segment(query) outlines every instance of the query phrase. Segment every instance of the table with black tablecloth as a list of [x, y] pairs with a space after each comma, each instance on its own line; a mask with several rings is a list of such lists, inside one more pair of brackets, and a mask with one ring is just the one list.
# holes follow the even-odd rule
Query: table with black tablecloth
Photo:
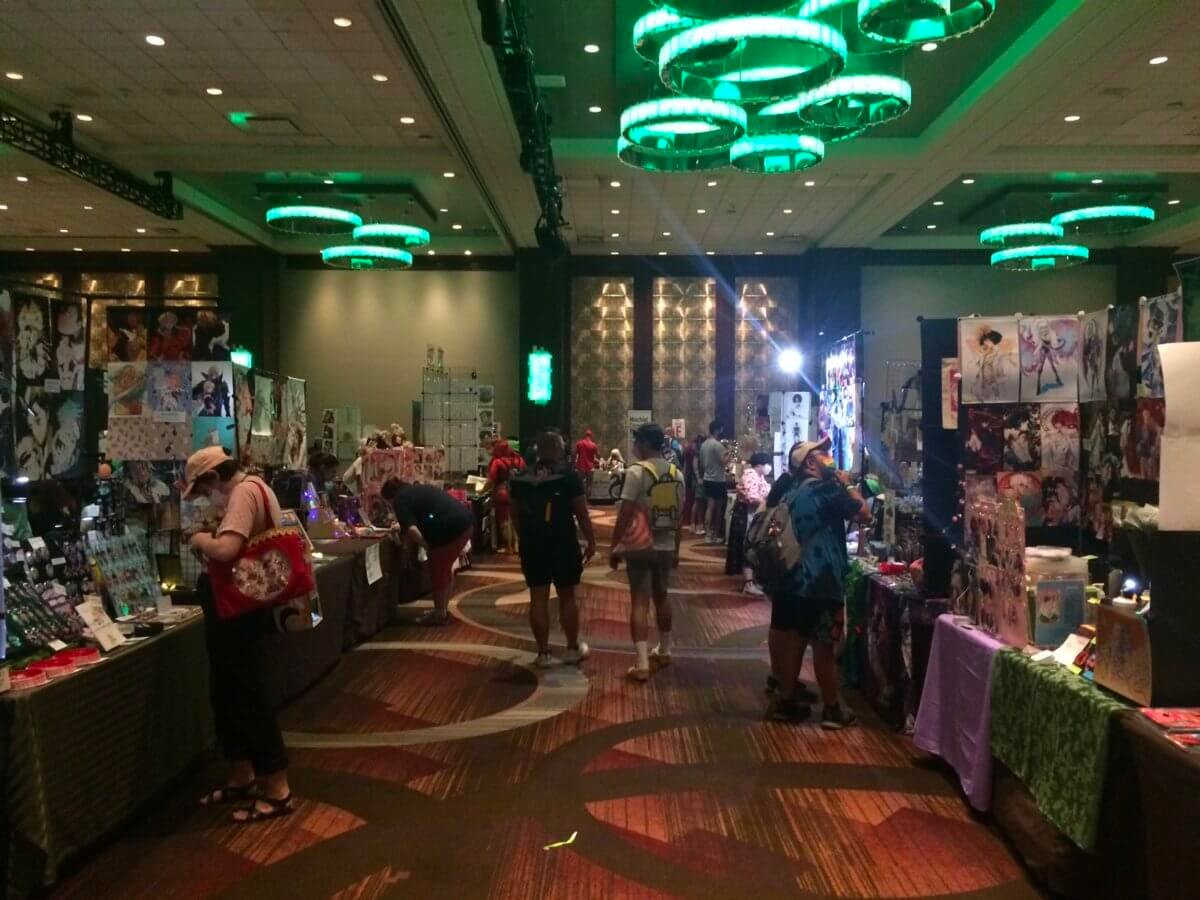
[[122, 823], [211, 745], [214, 735], [208, 690], [208, 671], [203, 624], [198, 618], [151, 638], [116, 650], [100, 663], [39, 688], [0, 695], [0, 747], [3, 753], [3, 803], [8, 895], [15, 897], [54, 881], [63, 862]]

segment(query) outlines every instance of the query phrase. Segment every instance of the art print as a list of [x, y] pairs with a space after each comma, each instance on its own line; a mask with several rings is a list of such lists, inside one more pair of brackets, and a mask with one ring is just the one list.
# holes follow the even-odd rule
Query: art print
[[1183, 310], [1182, 293], [1177, 290], [1172, 293], [1152, 298], [1143, 298], [1140, 304], [1138, 336], [1138, 357], [1140, 372], [1140, 383], [1137, 396], [1158, 398], [1163, 396], [1163, 384], [1161, 364], [1157, 351], [1159, 345], [1183, 340]]
[[135, 363], [110, 363], [108, 367], [109, 417], [138, 416], [144, 415], [147, 384], [146, 362]]
[[1043, 525], [1045, 515], [1042, 476], [1035, 472], [1016, 472], [997, 475], [997, 494], [999, 498], [1014, 500], [1023, 509], [1026, 527], [1039, 527]]
[[254, 400], [254, 406], [251, 431], [253, 435], [264, 436], [272, 436], [274, 429], [274, 424], [277, 417], [277, 408], [275, 402], [275, 396], [274, 383], [270, 378], [255, 374], [253, 378], [254, 388], [253, 394]]
[[1016, 471], [1034, 471], [1041, 468], [1041, 424], [1040, 407], [1033, 404], [1022, 404], [1004, 408], [1003, 438], [1004, 444], [1002, 465], [1005, 470]]
[[481, 407], [487, 407], [494, 406], [495, 398], [495, 390], [494, 385], [488, 384], [480, 384], [478, 390], [478, 402]]
[[236, 437], [239, 456], [245, 455], [249, 448], [249, 442], [254, 412], [254, 400], [250, 370], [241, 366], [233, 365], [234, 415], [237, 424]]
[[210, 309], [197, 310], [193, 333], [192, 360], [205, 360], [229, 361], [231, 350], [231, 326], [229, 313]]
[[985, 473], [994, 473], [1001, 469], [1004, 446], [1004, 418], [1003, 411], [999, 409], [973, 407], [967, 410], [967, 427], [964, 445], [964, 466], [968, 472]]
[[16, 300], [15, 320], [16, 324], [16, 375], [19, 386], [41, 385], [47, 377], [51, 377], [50, 336], [48, 313], [49, 302], [42, 297], [23, 295], [17, 295]]
[[147, 331], [145, 322], [146, 310], [140, 307], [107, 307], [107, 342], [109, 362], [143, 362], [147, 360]]
[[1078, 400], [1081, 344], [1079, 318], [1074, 316], [1021, 318], [1020, 323], [1021, 400], [1040, 402], [1074, 402]]
[[176, 423], [156, 421], [147, 417], [118, 417], [109, 420], [107, 455], [112, 460], [185, 460], [192, 451], [192, 432], [189, 422]]
[[191, 412], [193, 416], [206, 417], [233, 417], [232, 395], [233, 374], [231, 362], [192, 362], [191, 367]]
[[61, 391], [84, 391], [84, 375], [86, 364], [86, 340], [81, 302], [57, 302], [50, 305], [54, 323], [54, 361], [57, 380]]
[[1050, 471], [1075, 474], [1080, 468], [1080, 444], [1079, 407], [1075, 405], [1044, 404], [1041, 408], [1041, 447], [1042, 469]]
[[84, 394], [80, 391], [71, 391], [48, 396], [52, 430], [49, 445], [48, 474], [54, 477], [75, 477], [81, 473], [84, 408]]
[[1015, 316], [989, 319], [971, 318], [959, 319], [959, 354], [962, 378], [962, 404], [1017, 402], [1020, 398], [1020, 372], [1018, 326]]
[[156, 461], [152, 463], [154, 483], [165, 487], [169, 493], [161, 499], [156, 511], [155, 524], [159, 531], [177, 531], [182, 527], [181, 504], [181, 494], [185, 481], [185, 464], [180, 461]]
[[1159, 480], [1163, 431], [1165, 426], [1165, 400], [1161, 398], [1145, 398], [1137, 400], [1135, 427], [1136, 452], [1140, 474], [1143, 479], [1155, 481]]
[[191, 420], [192, 434], [191, 446], [193, 451], [211, 447], [221, 447], [232, 457], [235, 453], [235, 425], [232, 417], [195, 417]]
[[1108, 309], [1086, 314], [1082, 321], [1082, 340], [1079, 397], [1080, 402], [1100, 401], [1106, 399], [1106, 351], [1108, 335]]
[[289, 377], [283, 388], [282, 399], [283, 422], [286, 428], [283, 446], [283, 464], [285, 468], [297, 471], [304, 468], [306, 461], [305, 454], [307, 423], [305, 384], [304, 380]]
[[125, 467], [125, 489], [130, 502], [139, 506], [151, 506], [168, 501], [172, 492], [170, 485], [159, 477], [154, 464], [147, 460], [128, 460]]
[[1040, 647], [1057, 648], [1084, 623], [1085, 584], [1083, 579], [1042, 578], [1036, 583], [1035, 594], [1034, 643]]
[[147, 381], [146, 402], [147, 414], [162, 421], [183, 421], [189, 416], [191, 405], [190, 366], [186, 363], [170, 362], [152, 362], [147, 364]]
[[1151, 697], [1151, 649], [1147, 623], [1143, 617], [1106, 605], [1096, 607], [1097, 621], [1097, 652], [1094, 674], [1097, 683], [1141, 705], [1149, 705]]
[[1108, 335], [1106, 359], [1106, 393], [1109, 400], [1133, 399], [1140, 377], [1140, 367], [1138, 351], [1139, 306], [1130, 304], [1111, 308], [1108, 312]]
[[959, 382], [961, 378], [958, 358], [946, 358], [942, 360], [941, 381], [942, 421], [943, 429], [956, 430], [958, 426], [960, 393]]
[[17, 474], [36, 481], [46, 477], [52, 439], [52, 413], [49, 396], [39, 387], [30, 387], [18, 392], [15, 422], [14, 460]]
[[1081, 520], [1081, 505], [1078, 490], [1078, 476], [1073, 473], [1064, 475], [1043, 472], [1042, 477], [1043, 501], [1044, 516], [1042, 524], [1046, 527], [1078, 526]]
[[171, 362], [186, 362], [192, 360], [193, 331], [195, 320], [195, 311], [179, 307], [152, 312], [148, 349], [149, 360]]
[[1141, 465], [1136, 438], [1136, 405], [1132, 402], [1125, 402], [1110, 410], [1110, 435], [1115, 436], [1120, 457], [1120, 477], [1138, 479], [1142, 478]]

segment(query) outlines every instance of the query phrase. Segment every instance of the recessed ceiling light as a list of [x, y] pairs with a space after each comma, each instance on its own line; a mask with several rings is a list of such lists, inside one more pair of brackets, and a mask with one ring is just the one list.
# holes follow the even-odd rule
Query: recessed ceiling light
[[934, 51], [939, 48], [937, 42], [927, 42], [921, 45], [921, 49], [926, 52], [930, 52]]
[[662, 236], [666, 237], [670, 237], [672, 232], [668, 231], [662, 231]]
[[145, 35], [145, 42], [151, 46], [160, 47], [164, 46], [166, 42], [165, 39], [158, 35], [152, 34]]
[[589, 43], [589, 44], [584, 45], [584, 50], [586, 53], [593, 54], [599, 53], [600, 49], [598, 45]]
[[1093, 178], [1090, 182], [1095, 185], [1103, 184], [1103, 179], [1101, 178]]
[[793, 214], [793, 209], [789, 208], [785, 208], [782, 212], [786, 215], [790, 215]]
[[615, 256], [619, 256], [620, 252], [615, 250], [614, 251], [610, 251], [610, 255]]
[[223, 89], [216, 87], [210, 87], [206, 89], [206, 93], [211, 96], [221, 96], [223, 93]]
[[621, 187], [621, 182], [617, 180], [610, 181], [610, 187], [615, 189]]
[[472, 256], [472, 251], [468, 249], [464, 251], [464, 255], [468, 256]]
[[706, 255], [711, 256], [715, 255], [715, 251], [708, 250], [710, 251], [706, 251]]
[[777, 233], [773, 231], [767, 231], [768, 232], [765, 232], [766, 236], [770, 237], [774, 237]]
[[13, 71], [4, 73], [7, 79], [18, 81], [23, 80], [24, 76], [21, 73]]
[[1173, 199], [1169, 201], [1168, 200], [1168, 205], [1179, 205], [1182, 201], [1178, 199]]
[[589, 106], [589, 112], [593, 114], [597, 114], [602, 112], [602, 107], [598, 105]]
[[811, 187], [815, 186], [816, 182], [812, 180], [809, 180], [805, 182], [805, 186], [807, 187]]
[[1074, 123], [1080, 121], [1081, 116], [1075, 114], [1071, 114], [1064, 117], [1064, 121], [1068, 123]]
[[699, 208], [696, 210], [697, 214], [702, 215], [706, 214], [707, 210], [703, 208]]
[[619, 215], [620, 213], [620, 209], [615, 208], [610, 210], [611, 215]]
[[764, 255], [764, 251], [758, 250], [760, 251], [754, 251], [754, 255], [759, 256]]
[[74, 252], [82, 252], [83, 248], [79, 247], [74, 247], [72, 248]]
[[347, 17], [337, 17], [332, 20], [334, 25], [340, 28], [348, 28], [352, 26], [352, 20]]
[[436, 255], [436, 251], [431, 249], [427, 251], [427, 255], [431, 256], [435, 256]]
[[934, 201], [932, 205], [936, 207], [944, 206], [946, 201], [942, 201], [938, 200], [940, 201]]
[[176, 248], [169, 248], [169, 252], [174, 253], [176, 253], [181, 252]]
[[325, 185], [332, 185], [335, 183], [333, 179], [327, 178], [322, 180]]
[[711, 180], [707, 182], [707, 187], [712, 188], [717, 186], [718, 182], [715, 180]]
[[452, 225], [453, 230], [461, 230], [463, 229], [463, 225], [458, 223], [456, 223]]
[[975, 183], [975, 179], [971, 178], [964, 178], [961, 183], [965, 185], [972, 185]]
[[388, 81], [388, 75], [381, 73], [375, 73], [371, 76], [374, 81], [382, 83]]
[[612, 238], [618, 238], [620, 237], [620, 233], [618, 232], [612, 232], [610, 236]]
[[131, 248], [123, 247], [121, 249], [120, 247], [120, 252], [131, 252]]
[[450, 209], [446, 208], [439, 208], [439, 212], [442, 213], [448, 213]]
[[135, 229], [137, 234], [145, 234], [147, 230], [143, 227], [139, 227]]
[[937, 225], [935, 224], [930, 224], [926, 226], [928, 230], [935, 230], [937, 229]]
[[69, 229], [65, 228], [60, 228], [59, 231], [62, 234], [67, 234], [69, 233]]
[[6, 211], [9, 209], [8, 208], [7, 204], [0, 204], [0, 211]]
[[93, 121], [93, 117], [89, 114], [81, 113], [76, 115], [76, 119], [81, 122], [85, 123], [89, 123]]
[[456, 173], [452, 171], [443, 172], [443, 177], [449, 179], [456, 178]]
[[27, 183], [29, 180], [27, 176], [21, 175], [16, 176], [16, 180], [21, 183]]
[[25, 250], [27, 252], [34, 252], [36, 248], [30, 247], [26, 247]]
[[1160, 65], [1169, 61], [1169, 57], [1165, 56], [1157, 56], [1150, 59], [1149, 62], [1150, 65]]
[[660, 256], [665, 256], [667, 255], [667, 251], [663, 250], [665, 251], [659, 251], [658, 254]]
[[408, 116], [402, 116], [399, 120], [401, 124], [406, 125], [411, 125], [415, 123], [415, 118]]
[[94, 206], [90, 205], [83, 205], [83, 209], [87, 211], [90, 211], [94, 209]]

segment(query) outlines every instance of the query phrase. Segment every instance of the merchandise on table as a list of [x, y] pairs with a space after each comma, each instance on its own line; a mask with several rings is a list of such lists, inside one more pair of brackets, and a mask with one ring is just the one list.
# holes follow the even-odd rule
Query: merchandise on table
[[138, 529], [130, 528], [126, 534], [114, 538], [92, 533], [92, 552], [111, 611], [117, 617], [157, 607], [157, 600], [162, 595], [161, 584], [153, 557], [147, 551], [146, 534]]

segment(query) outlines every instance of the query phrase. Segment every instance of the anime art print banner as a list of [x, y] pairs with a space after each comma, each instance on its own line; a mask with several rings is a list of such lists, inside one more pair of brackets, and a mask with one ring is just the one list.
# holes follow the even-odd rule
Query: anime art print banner
[[838, 468], [844, 471], [852, 471], [858, 463], [860, 443], [859, 427], [861, 411], [859, 407], [856, 350], [856, 338], [848, 338], [835, 345], [825, 359], [824, 380], [821, 391], [820, 420], [820, 434], [831, 438], [831, 452]]
[[1138, 355], [1138, 337], [1139, 307], [1135, 305], [1115, 306], [1108, 311], [1108, 334], [1106, 360], [1106, 399], [1112, 401], [1133, 399], [1140, 377], [1140, 367]]
[[1138, 358], [1140, 373], [1139, 397], [1160, 398], [1164, 396], [1161, 363], [1157, 351], [1159, 345], [1177, 342], [1183, 339], [1183, 303], [1181, 290], [1153, 298], [1145, 298], [1140, 302], [1138, 336]]
[[971, 502], [967, 509], [967, 520], [971, 539], [967, 546], [967, 558], [972, 567], [972, 590], [976, 597], [971, 606], [976, 610], [976, 622], [983, 629], [997, 635], [1012, 646], [1023, 647], [1028, 641], [1028, 606], [1025, 589], [1024, 560], [1026, 522], [1020, 508], [1011, 503], [980, 497]]
[[1109, 311], [1105, 309], [1100, 311], [1087, 314], [1082, 318], [1082, 338], [1079, 398], [1081, 402], [1101, 401], [1106, 399], [1106, 357]]
[[1021, 376], [1021, 400], [1038, 402], [1076, 402], [1079, 397], [1079, 378], [1081, 347], [1081, 323], [1077, 316], [1024, 318], [1019, 320]]
[[1020, 369], [1018, 320], [1014, 317], [993, 318], [962, 318], [958, 324], [959, 352], [963, 404], [1000, 403], [1013, 403], [1020, 399]]

